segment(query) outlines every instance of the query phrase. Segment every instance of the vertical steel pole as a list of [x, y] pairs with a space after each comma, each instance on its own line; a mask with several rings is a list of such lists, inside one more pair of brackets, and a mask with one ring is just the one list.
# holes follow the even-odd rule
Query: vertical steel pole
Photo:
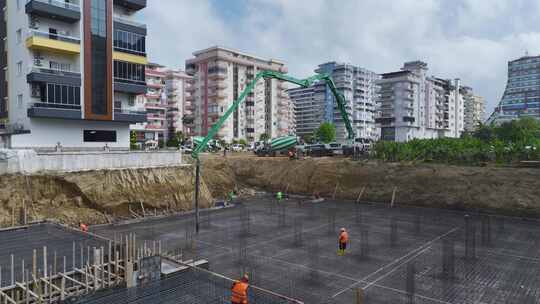
[[200, 184], [200, 160], [197, 156], [196, 162], [196, 166], [195, 187], [195, 219], [196, 225], [195, 223], [195, 228], [197, 235], [199, 232], [199, 225], [200, 219], [199, 208], [199, 204]]

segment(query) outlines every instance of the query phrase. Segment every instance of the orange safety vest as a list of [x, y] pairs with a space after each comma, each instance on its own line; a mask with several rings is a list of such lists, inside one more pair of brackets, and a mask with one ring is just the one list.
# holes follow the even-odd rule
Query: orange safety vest
[[248, 301], [247, 290], [249, 286], [246, 282], [237, 281], [233, 283], [232, 290], [231, 302], [235, 304], [248, 304]]
[[342, 231], [340, 235], [339, 240], [340, 243], [347, 243], [349, 239], [348, 233], [346, 231]]

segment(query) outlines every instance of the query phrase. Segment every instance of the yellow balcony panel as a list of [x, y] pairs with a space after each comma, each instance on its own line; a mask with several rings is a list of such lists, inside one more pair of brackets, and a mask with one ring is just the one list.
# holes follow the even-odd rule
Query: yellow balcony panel
[[26, 46], [31, 49], [36, 50], [45, 50], [73, 54], [80, 54], [81, 50], [80, 44], [71, 42], [63, 41], [55, 39], [51, 39], [43, 37], [31, 36], [26, 41]]
[[113, 54], [113, 59], [119, 61], [134, 63], [144, 65], [148, 64], [148, 59], [144, 56], [140, 56], [126, 53], [122, 52], [114, 51]]

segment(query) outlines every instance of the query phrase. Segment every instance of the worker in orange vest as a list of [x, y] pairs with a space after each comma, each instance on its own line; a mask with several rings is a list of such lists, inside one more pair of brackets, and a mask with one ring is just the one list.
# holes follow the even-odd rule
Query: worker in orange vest
[[341, 228], [338, 242], [339, 243], [338, 254], [339, 255], [341, 256], [345, 254], [345, 252], [349, 238], [348, 234], [345, 228]]
[[83, 232], [88, 232], [88, 225], [84, 224], [85, 223], [80, 223], [80, 230]]
[[231, 289], [231, 303], [234, 304], [248, 304], [248, 298], [247, 291], [249, 286], [248, 282], [249, 278], [247, 274], [244, 274], [244, 275], [240, 281], [235, 281], [232, 286]]

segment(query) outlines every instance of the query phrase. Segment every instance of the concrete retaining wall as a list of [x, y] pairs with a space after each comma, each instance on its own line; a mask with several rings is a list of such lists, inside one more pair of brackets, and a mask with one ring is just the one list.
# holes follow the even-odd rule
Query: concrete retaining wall
[[127, 152], [129, 151], [109, 152], [73, 152], [51, 153], [37, 153], [33, 150], [18, 150], [0, 149], [0, 174], [29, 174], [43, 172], [70, 172], [134, 168], [166, 167], [171, 166], [179, 166], [183, 164], [182, 159], [182, 153], [178, 151]]

